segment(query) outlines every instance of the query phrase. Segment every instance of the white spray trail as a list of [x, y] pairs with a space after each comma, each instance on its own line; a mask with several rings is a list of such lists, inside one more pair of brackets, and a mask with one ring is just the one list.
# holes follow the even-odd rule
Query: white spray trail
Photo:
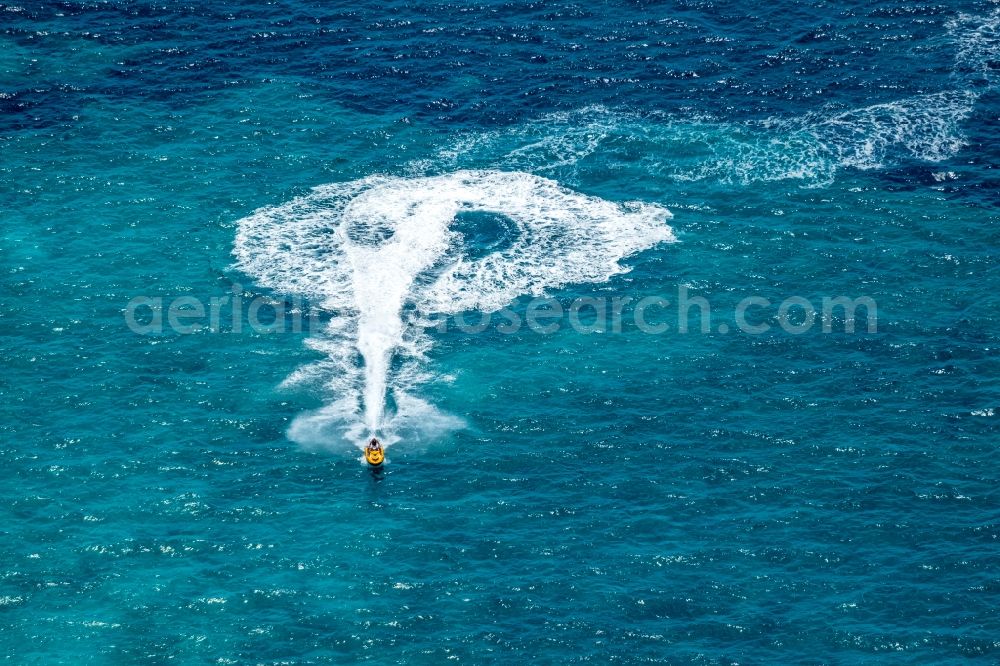
[[[377, 239], [362, 238], [360, 243], [349, 242], [344, 246], [353, 274], [352, 286], [358, 311], [357, 347], [364, 360], [365, 375], [364, 390], [365, 422], [370, 432], [377, 432], [383, 424], [385, 401], [390, 363], [393, 352], [403, 345], [403, 322], [400, 314], [416, 276], [428, 268], [435, 258], [444, 252], [448, 220], [458, 211], [450, 202], [421, 197], [418, 190], [410, 190], [397, 197], [380, 197], [378, 187], [361, 194], [349, 203], [344, 213], [345, 220], [364, 219], [383, 221], [393, 232], [391, 238], [382, 244], [364, 244]], [[421, 220], [424, 224], [406, 224], [407, 218]]]
[[[239, 222], [234, 252], [238, 267], [268, 289], [314, 298], [335, 317], [326, 330], [309, 342], [325, 359], [296, 371], [287, 381], [321, 381], [331, 402], [321, 410], [297, 418], [288, 436], [309, 445], [331, 445], [342, 439], [360, 444], [368, 432], [383, 434], [387, 445], [401, 438], [427, 437], [458, 423], [415, 395], [415, 388], [428, 377], [424, 352], [431, 341], [420, 325], [402, 316], [408, 303], [424, 314], [449, 314], [473, 310], [495, 312], [523, 294], [538, 295], [571, 283], [602, 282], [628, 269], [619, 263], [630, 255], [675, 238], [665, 222], [671, 214], [661, 206], [639, 203], [619, 204], [567, 190], [551, 180], [521, 172], [461, 171], [445, 175], [419, 178], [377, 177], [319, 187], [309, 194], [279, 206], [261, 209]], [[486, 211], [505, 215], [517, 229], [509, 245], [473, 259], [461, 233], [451, 228], [460, 212]], [[391, 393], [395, 410], [387, 414], [386, 402]]]

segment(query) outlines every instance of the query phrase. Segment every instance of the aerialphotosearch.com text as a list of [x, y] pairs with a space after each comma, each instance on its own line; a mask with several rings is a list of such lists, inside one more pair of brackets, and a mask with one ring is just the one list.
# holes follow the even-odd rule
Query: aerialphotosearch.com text
[[[526, 330], [547, 336], [567, 329], [584, 334], [636, 331], [652, 335], [677, 334], [754, 335], [781, 332], [792, 335], [816, 333], [876, 333], [878, 329], [878, 304], [870, 297], [831, 296], [817, 297], [789, 296], [780, 300], [752, 294], [725, 308], [681, 285], [674, 294], [639, 296], [582, 296], [568, 300], [549, 297], [527, 298], [494, 312], [469, 312], [450, 315], [420, 312], [416, 306], [404, 306], [402, 315], [418, 325], [444, 333], [454, 329], [469, 335], [493, 331], [507, 336]], [[236, 283], [229, 294], [201, 299], [190, 294], [176, 297], [138, 296], [129, 301], [123, 311], [128, 328], [139, 335], [158, 335], [208, 333], [313, 333], [321, 331], [332, 317], [349, 313], [331, 313], [301, 298], [277, 299], [269, 296], [248, 294]]]

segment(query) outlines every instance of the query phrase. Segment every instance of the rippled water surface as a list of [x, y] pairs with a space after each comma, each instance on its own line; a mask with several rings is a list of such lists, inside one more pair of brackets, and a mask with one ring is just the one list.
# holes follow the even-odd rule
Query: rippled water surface
[[[735, 663], [995, 663], [1000, 656], [1000, 480], [996, 452], [1000, 398], [999, 274], [1000, 10], [995, 2], [843, 2], [415, 3], [35, 2], [0, 5], [0, 649], [10, 663]], [[548, 308], [592, 303], [545, 334], [526, 324], [539, 296]], [[198, 332], [168, 325], [169, 305], [184, 297], [206, 309]], [[388, 443], [386, 468], [373, 474], [357, 448], [374, 431]], [[823, 329], [823, 298], [870, 298], [852, 322], [837, 312]], [[596, 326], [593, 304], [622, 302], [620, 325]], [[126, 314], [140, 297], [146, 334], [129, 329]], [[154, 299], [164, 304], [162, 331], [151, 325]], [[737, 305], [757, 298], [743, 323]]]

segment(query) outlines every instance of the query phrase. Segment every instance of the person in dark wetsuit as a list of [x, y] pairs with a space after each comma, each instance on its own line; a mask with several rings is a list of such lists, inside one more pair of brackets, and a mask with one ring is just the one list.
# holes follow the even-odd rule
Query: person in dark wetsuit
[[374, 467], [380, 467], [383, 463], [385, 459], [384, 451], [381, 444], [374, 436], [370, 441], [365, 450], [365, 458], [368, 463]]

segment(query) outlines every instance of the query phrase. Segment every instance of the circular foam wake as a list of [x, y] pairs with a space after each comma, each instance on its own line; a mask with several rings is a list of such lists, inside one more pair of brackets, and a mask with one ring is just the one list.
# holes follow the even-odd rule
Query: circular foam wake
[[[239, 268], [273, 290], [310, 297], [338, 315], [322, 341], [311, 345], [328, 356], [314, 371], [340, 369], [327, 379], [341, 418], [347, 422], [363, 413], [364, 427], [379, 432], [393, 419], [384, 416], [387, 391], [393, 389], [396, 405], [407, 403], [404, 384], [392, 384], [390, 369], [394, 354], [419, 359], [427, 343], [420, 331], [406, 330], [401, 315], [404, 305], [411, 304], [424, 314], [498, 310], [524, 294], [538, 295], [571, 283], [602, 282], [627, 269], [620, 261], [657, 243], [675, 240], [666, 220], [672, 215], [662, 206], [640, 203], [620, 204], [574, 192], [551, 180], [521, 172], [461, 171], [450, 174], [418, 178], [374, 176], [355, 181], [321, 186], [306, 195], [279, 206], [260, 209], [239, 222], [234, 252]], [[454, 228], [457, 215], [468, 212], [489, 212], [505, 216], [514, 226], [508, 245], [485, 254], [477, 253]], [[360, 353], [364, 368], [350, 368], [344, 359], [355, 358]], [[410, 368], [402, 375], [421, 376]]]
[[[279, 206], [264, 208], [239, 221], [235, 250], [238, 268], [274, 290], [319, 298], [329, 309], [360, 308], [354, 287], [360, 273], [361, 285], [384, 282], [378, 274], [392, 273], [391, 283], [409, 285], [418, 273], [447, 258], [453, 261], [429, 286], [412, 295], [416, 303], [435, 313], [479, 309], [498, 309], [523, 294], [536, 294], [571, 283], [600, 282], [624, 270], [619, 261], [658, 243], [675, 240], [665, 222], [672, 215], [660, 205], [635, 203], [619, 204], [567, 190], [552, 180], [521, 172], [463, 171], [441, 176], [417, 178], [374, 176], [356, 181], [319, 186], [306, 195]], [[507, 248], [475, 260], [467, 259], [461, 235], [448, 230], [456, 215], [464, 210], [501, 213], [517, 225], [518, 236]], [[361, 265], [358, 260], [376, 257], [392, 263]]]

